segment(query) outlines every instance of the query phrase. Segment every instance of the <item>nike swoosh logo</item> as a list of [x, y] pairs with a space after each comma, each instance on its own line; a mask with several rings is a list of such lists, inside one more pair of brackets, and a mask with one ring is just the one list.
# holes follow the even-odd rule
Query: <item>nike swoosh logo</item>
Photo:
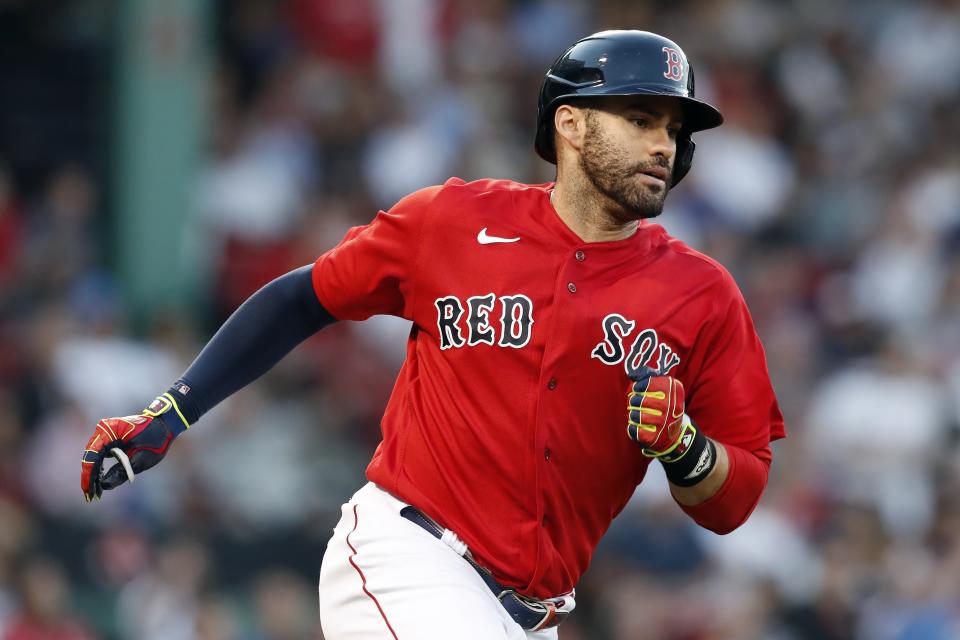
[[507, 238], [495, 236], [491, 236], [487, 234], [487, 229], [485, 226], [478, 234], [477, 239], [478, 243], [482, 245], [500, 243], [511, 243], [519, 241], [521, 237], [511, 238]]

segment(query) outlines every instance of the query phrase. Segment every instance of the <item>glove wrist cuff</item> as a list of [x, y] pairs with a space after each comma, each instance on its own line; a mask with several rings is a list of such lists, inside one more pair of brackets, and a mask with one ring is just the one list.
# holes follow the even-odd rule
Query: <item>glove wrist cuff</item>
[[657, 457], [663, 465], [667, 478], [674, 485], [685, 487], [693, 486], [699, 482], [711, 472], [716, 463], [716, 445], [691, 422], [685, 425], [685, 429], [680, 438], [680, 444], [669, 453]]
[[154, 418], [160, 418], [169, 428], [175, 437], [179, 435], [184, 431], [189, 429], [190, 424], [182, 412], [175, 397], [170, 392], [165, 392], [159, 396], [142, 411], [142, 415]]
[[192, 389], [192, 384], [185, 379], [181, 377], [170, 386], [166, 393], [173, 397], [182, 415], [188, 424], [195, 424], [206, 411], [201, 398], [196, 389]]

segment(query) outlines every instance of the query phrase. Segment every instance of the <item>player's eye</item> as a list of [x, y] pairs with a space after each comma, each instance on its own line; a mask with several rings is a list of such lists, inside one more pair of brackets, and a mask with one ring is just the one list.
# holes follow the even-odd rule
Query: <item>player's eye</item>
[[632, 121], [635, 125], [641, 128], [647, 128], [649, 125], [649, 120], [646, 118], [633, 118]]
[[669, 135], [671, 139], [676, 139], [681, 131], [681, 127], [668, 127], [668, 135]]

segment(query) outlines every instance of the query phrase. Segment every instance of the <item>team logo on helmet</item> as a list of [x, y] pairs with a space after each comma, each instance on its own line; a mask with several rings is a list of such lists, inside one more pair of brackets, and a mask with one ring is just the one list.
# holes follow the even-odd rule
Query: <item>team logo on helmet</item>
[[665, 46], [661, 49], [666, 55], [666, 61], [667, 69], [663, 74], [665, 78], [676, 81], [683, 80], [684, 61], [681, 53], [676, 48]]

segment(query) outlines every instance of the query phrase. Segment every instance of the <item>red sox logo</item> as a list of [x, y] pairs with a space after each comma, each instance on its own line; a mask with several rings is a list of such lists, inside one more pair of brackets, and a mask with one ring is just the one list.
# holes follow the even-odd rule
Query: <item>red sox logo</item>
[[667, 71], [664, 72], [664, 77], [671, 80], [679, 81], [683, 79], [684, 63], [683, 57], [679, 50], [671, 47], [664, 46], [662, 50], [666, 55], [666, 59]]
[[602, 323], [604, 338], [592, 350], [591, 357], [596, 358], [606, 365], [617, 366], [622, 362], [627, 375], [633, 375], [645, 366], [656, 369], [660, 375], [667, 375], [669, 371], [680, 363], [680, 357], [675, 353], [674, 349], [659, 337], [654, 328], [644, 328], [636, 334], [628, 351], [626, 345], [627, 339], [636, 327], [636, 322], [616, 313], [606, 315]]

